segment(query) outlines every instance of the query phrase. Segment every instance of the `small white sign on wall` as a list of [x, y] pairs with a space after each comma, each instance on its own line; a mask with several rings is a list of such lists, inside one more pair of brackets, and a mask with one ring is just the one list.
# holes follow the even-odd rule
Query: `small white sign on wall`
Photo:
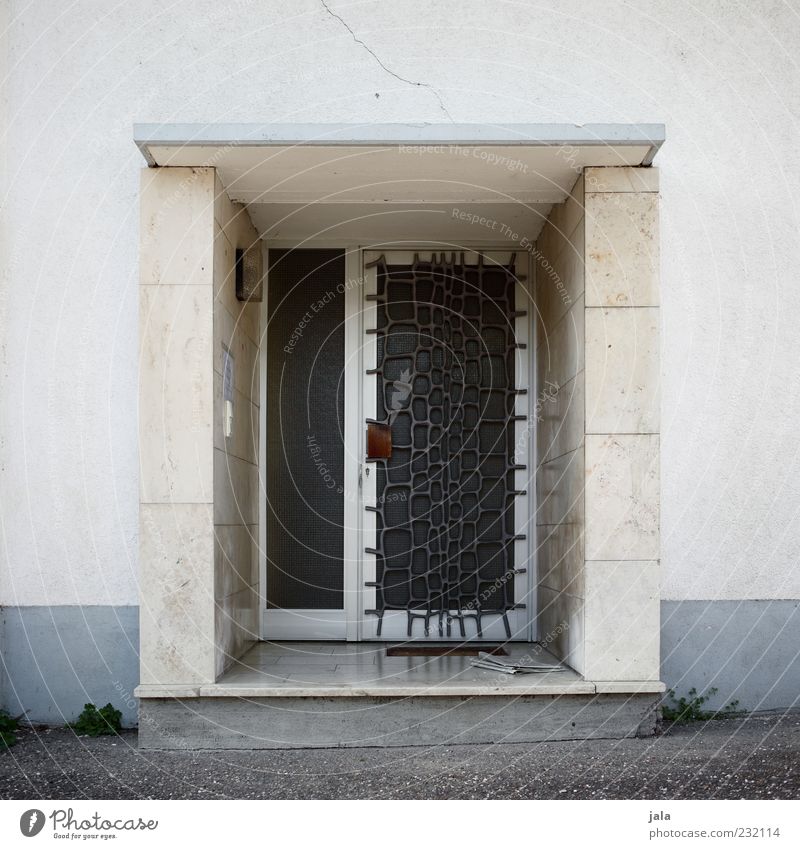
[[234, 372], [234, 358], [227, 347], [223, 343], [223, 366], [222, 370], [223, 386], [223, 427], [225, 438], [230, 437], [232, 433], [233, 414]]
[[234, 374], [234, 357], [223, 343], [223, 398], [224, 400], [233, 402]]

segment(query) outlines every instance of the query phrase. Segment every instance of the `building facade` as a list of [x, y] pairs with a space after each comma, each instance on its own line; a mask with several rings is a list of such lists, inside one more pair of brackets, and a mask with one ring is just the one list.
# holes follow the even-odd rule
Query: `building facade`
[[[614, 733], [634, 733], [664, 690], [715, 692], [710, 703], [758, 710], [791, 708], [798, 698], [798, 597], [793, 373], [798, 169], [793, 51], [799, 38], [790, 10], [724, 4], [715, 16], [673, 5], [474, 5], [209, 4], [103, 11], [79, 4], [67, 19], [54, 4], [10, 5], [4, 22], [2, 495], [2, 703], [43, 723], [71, 720], [87, 701], [118, 704], [130, 724], [142, 716], [146, 744], [169, 745], [226, 725], [219, 745], [290, 745], [309, 730], [280, 724], [281, 706], [316, 698], [321, 743], [344, 737], [321, 705], [340, 696], [384, 707], [386, 727], [427, 716], [431, 740], [452, 733], [434, 720], [444, 698], [472, 704], [463, 721], [494, 738], [542, 713], [535, 740], [572, 715], [589, 717], [577, 736], [619, 717]], [[541, 647], [568, 667], [563, 676], [504, 685], [452, 666], [430, 681], [414, 677], [418, 661], [346, 671], [409, 637], [416, 643], [476, 642]], [[368, 441], [370, 422], [390, 429], [391, 461]], [[185, 732], [187, 712], [208, 723]], [[542, 707], [554, 695], [563, 714]]]

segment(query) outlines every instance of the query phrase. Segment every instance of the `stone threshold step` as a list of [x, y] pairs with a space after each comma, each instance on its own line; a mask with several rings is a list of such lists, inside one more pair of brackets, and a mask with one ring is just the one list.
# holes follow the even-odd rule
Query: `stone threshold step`
[[393, 698], [359, 696], [348, 699], [294, 697], [266, 698], [145, 698], [140, 702], [139, 747], [147, 749], [282, 749], [417, 746], [607, 739], [652, 735], [656, 728], [660, 696], [656, 693], [627, 694], [493, 695], [480, 698], [459, 698], [436, 696]]
[[659, 681], [590, 681], [548, 682], [542, 679], [532, 682], [504, 683], [500, 685], [464, 683], [420, 685], [394, 684], [365, 685], [349, 684], [293, 684], [288, 682], [275, 686], [269, 684], [229, 683], [171, 685], [139, 685], [133, 694], [140, 699], [255, 698], [345, 698], [376, 697], [399, 698], [508, 696], [626, 694], [659, 694], [665, 691], [665, 685]]

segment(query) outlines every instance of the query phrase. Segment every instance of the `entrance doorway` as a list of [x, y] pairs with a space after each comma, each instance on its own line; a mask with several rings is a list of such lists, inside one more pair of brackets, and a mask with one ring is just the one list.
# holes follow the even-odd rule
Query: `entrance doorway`
[[264, 639], [464, 641], [532, 640], [535, 586], [528, 529], [531, 524], [530, 392], [531, 386], [528, 255], [509, 251], [376, 250], [287, 248], [269, 250], [262, 360], [265, 440], [266, 518], [262, 548], [265, 607], [261, 615]]
[[[524, 721], [556, 693], [573, 696], [566, 727], [600, 704], [586, 735], [607, 731], [622, 705], [652, 709], [659, 684], [658, 173], [648, 166], [663, 138], [663, 126], [557, 126], [222, 126], [206, 124], [138, 127], [137, 141], [152, 167], [143, 175], [141, 199], [140, 518], [141, 685], [143, 745], [173, 745], [196, 719], [203, 745], [229, 723], [232, 698], [261, 734], [265, 707], [290, 720], [284, 732], [268, 723], [278, 745], [308, 745], [308, 724], [272, 699], [311, 698], [331, 719], [318, 744], [342, 741], [341, 716], [349, 713], [357, 737], [366, 710], [387, 706], [387, 728], [403, 722], [396, 697], [412, 696], [425, 716], [457, 715], [464, 734], [478, 727], [490, 743], [523, 726], [535, 740], [543, 725]], [[480, 262], [515, 269], [515, 314], [535, 291], [530, 317], [514, 315], [514, 352], [513, 382], [478, 386], [478, 414], [485, 408], [480, 393], [529, 389], [515, 398], [513, 433], [513, 488], [514, 526], [481, 538], [505, 511], [487, 500], [475, 517], [475, 545], [486, 539], [486, 583], [505, 590], [493, 609], [473, 586], [475, 560], [450, 556], [451, 532], [457, 557], [471, 538], [463, 463], [446, 483], [415, 469], [415, 424], [449, 429], [442, 405], [422, 393], [421, 421], [413, 419], [418, 346], [425, 332], [414, 306], [414, 365], [407, 381], [379, 375], [377, 278], [414, 263], [414, 253], [455, 280]], [[507, 641], [506, 619], [513, 640], [508, 656], [546, 651], [575, 670], [565, 677], [501, 682], [453, 655], [424, 661], [388, 656], [377, 639], [422, 642]], [[394, 480], [389, 458], [367, 460], [366, 420], [410, 411], [411, 446], [389, 425], [392, 451], [412, 450], [411, 481]], [[298, 247], [336, 252], [287, 280], [285, 295], [277, 299], [251, 252], [284, 249], [284, 268]], [[409, 525], [383, 524], [391, 488], [406, 485]], [[318, 286], [319, 296], [283, 319], [278, 306], [301, 281]], [[428, 521], [428, 561], [439, 573], [415, 572], [414, 522]], [[417, 514], [416, 483], [429, 500], [441, 486], [441, 514]], [[412, 534], [409, 555], [382, 532], [397, 527]], [[493, 496], [502, 476], [496, 468], [479, 482]], [[642, 717], [629, 716], [619, 734], [637, 734]], [[514, 547], [497, 569], [497, 541]], [[487, 465], [478, 431], [478, 454], [466, 462]], [[337, 268], [329, 281], [317, 281], [316, 269]], [[398, 382], [412, 385], [408, 397], [395, 399]], [[244, 724], [233, 745], [251, 744]], [[506, 724], [497, 724], [497, 706], [510, 710]], [[425, 326], [435, 340], [444, 319]], [[535, 463], [527, 456], [535, 421]], [[461, 260], [452, 245], [474, 247]], [[310, 345], [304, 369], [298, 346]], [[378, 467], [386, 474], [379, 503]], [[479, 244], [480, 236], [510, 241]], [[481, 638], [474, 612], [481, 603]], [[336, 379], [322, 377], [333, 362]]]

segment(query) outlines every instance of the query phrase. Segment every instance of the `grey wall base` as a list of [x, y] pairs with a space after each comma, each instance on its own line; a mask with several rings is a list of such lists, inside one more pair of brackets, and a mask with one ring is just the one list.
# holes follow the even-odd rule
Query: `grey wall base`
[[654, 734], [658, 697], [652, 694], [634, 695], [504, 697], [500, 696], [383, 698], [373, 697], [315, 698], [258, 698], [142, 699], [140, 704], [139, 747], [151, 749], [260, 749], [415, 746], [619, 738]]
[[[111, 702], [121, 709], [125, 725], [135, 725], [138, 705], [132, 695], [139, 678], [138, 635], [138, 608], [133, 606], [69, 606], [33, 607], [0, 607], [0, 706], [15, 715], [23, 713], [33, 722], [60, 724], [75, 719], [86, 701], [101, 705]], [[742, 710], [773, 710], [800, 707], [800, 606], [797, 600], [663, 601], [661, 608], [662, 680], [681, 696], [694, 686], [701, 694], [716, 686], [718, 691], [709, 704], [713, 709], [738, 698]]]
[[693, 687], [702, 694], [715, 687], [717, 691], [708, 702], [708, 708], [718, 709], [736, 699], [740, 709], [749, 711], [789, 709], [800, 705], [800, 600], [759, 600], [673, 601], [663, 600], [661, 606], [661, 680], [681, 696]]
[[15, 716], [21, 714], [30, 722], [58, 725], [75, 720], [87, 702], [102, 706], [109, 702], [122, 711], [124, 726], [136, 725], [137, 703], [132, 694], [138, 682], [139, 668], [139, 639], [138, 606], [60, 606], [0, 607], [0, 706]]

